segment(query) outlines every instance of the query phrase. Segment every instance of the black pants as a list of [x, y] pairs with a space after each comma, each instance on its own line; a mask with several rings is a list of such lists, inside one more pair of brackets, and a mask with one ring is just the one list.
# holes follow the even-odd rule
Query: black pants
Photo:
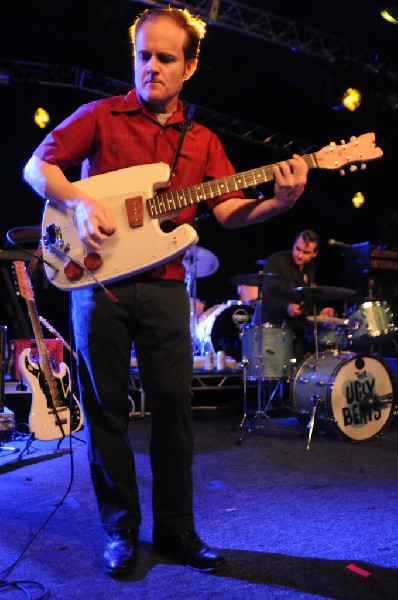
[[78, 358], [79, 384], [86, 422], [88, 451], [92, 479], [103, 526], [107, 532], [139, 526], [141, 519], [134, 456], [127, 433], [129, 419], [128, 386], [131, 346], [133, 339], [147, 404], [151, 413], [150, 457], [153, 478], [152, 501], [154, 531], [163, 535], [181, 533], [194, 528], [192, 500], [192, 459], [193, 455], [192, 422], [190, 399], [193, 371], [189, 318], [190, 308], [185, 286], [178, 281], [147, 280], [138, 282], [130, 279], [108, 286], [119, 300], [113, 303], [100, 288], [72, 291], [72, 311]]

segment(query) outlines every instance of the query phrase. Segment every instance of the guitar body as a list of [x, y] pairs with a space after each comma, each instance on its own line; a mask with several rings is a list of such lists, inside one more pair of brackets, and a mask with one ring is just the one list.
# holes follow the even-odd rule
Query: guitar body
[[60, 439], [81, 429], [84, 421], [80, 404], [74, 395], [70, 398], [70, 388], [71, 384], [69, 369], [65, 363], [61, 362], [59, 373], [53, 373], [53, 379], [58, 391], [59, 402], [54, 409], [51, 394], [46, 379], [39, 363], [33, 362], [31, 358], [31, 350], [27, 348], [21, 352], [19, 359], [19, 367], [24, 380], [32, 390], [32, 400], [29, 418], [29, 429], [36, 439], [46, 441]]
[[[81, 266], [85, 257], [92, 249], [84, 245], [79, 238], [73, 212], [59, 204], [48, 201], [45, 206], [42, 223], [43, 257], [49, 264], [45, 264], [46, 275], [55, 286], [64, 290], [72, 290], [107, 283], [154, 268], [183, 253], [199, 240], [194, 228], [187, 224], [181, 225], [169, 233], [163, 232], [160, 226], [161, 222], [174, 215], [181, 209], [212, 198], [273, 180], [273, 164], [197, 184], [181, 190], [169, 192], [164, 190], [154, 194], [154, 190], [167, 187], [171, 171], [167, 164], [161, 162], [152, 164], [140, 165], [90, 177], [74, 183], [74, 185], [109, 208], [118, 230], [104, 242], [101, 248], [102, 265], [92, 273], [81, 269], [77, 279], [74, 274], [65, 275], [64, 268], [68, 261]], [[337, 145], [333, 142], [317, 152], [303, 156], [308, 168], [341, 169], [345, 165], [357, 162], [363, 163], [382, 156], [382, 150], [375, 145], [375, 133], [366, 133], [357, 138], [351, 137], [350, 142]]]
[[[107, 206], [111, 212], [118, 230], [104, 242], [101, 251], [103, 265], [93, 274], [101, 283], [108, 283], [130, 275], [135, 275], [162, 264], [183, 253], [198, 241], [197, 233], [190, 225], [185, 224], [168, 233], [163, 232], [160, 227], [161, 221], [171, 217], [152, 218], [146, 208], [145, 199], [152, 197], [154, 189], [166, 186], [171, 171], [165, 162], [131, 167], [87, 178], [73, 183], [76, 187]], [[58, 251], [44, 242], [43, 247], [43, 258], [56, 267], [58, 272], [45, 263], [46, 276], [55, 286], [63, 290], [81, 289], [95, 285], [95, 281], [86, 271], [78, 281], [68, 279], [64, 273], [65, 263], [71, 258], [83, 263], [84, 255], [91, 250], [81, 242], [75, 223], [74, 212], [59, 205], [55, 205], [47, 201], [43, 214], [42, 235], [45, 241], [48, 227], [54, 224], [61, 231], [63, 242], [71, 248], [68, 252]], [[138, 227], [130, 227], [125, 206], [125, 199], [140, 197], [143, 204], [143, 225]]]

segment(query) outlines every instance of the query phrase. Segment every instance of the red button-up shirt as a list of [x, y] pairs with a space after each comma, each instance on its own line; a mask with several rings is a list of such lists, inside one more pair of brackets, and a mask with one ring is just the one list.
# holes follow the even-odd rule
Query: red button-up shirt
[[[64, 171], [81, 164], [81, 177], [83, 178], [127, 167], [164, 161], [171, 167], [180, 136], [181, 124], [184, 119], [182, 102], [178, 100], [178, 108], [163, 126], [142, 104], [137, 97], [135, 90], [131, 90], [127, 95], [106, 98], [83, 105], [45, 137], [34, 153], [45, 161], [58, 166]], [[207, 128], [195, 122], [193, 127], [186, 132], [174, 173], [167, 191], [174, 191], [213, 179], [223, 178], [235, 173], [218, 137]], [[152, 270], [150, 276], [168, 279], [183, 279], [185, 272], [181, 257], [177, 257], [165, 264]], [[187, 223], [192, 225], [197, 206], [193, 205], [180, 210], [177, 216], [171, 220], [177, 225]], [[210, 208], [231, 197], [243, 197], [243, 193], [238, 191], [220, 196], [207, 201]]]

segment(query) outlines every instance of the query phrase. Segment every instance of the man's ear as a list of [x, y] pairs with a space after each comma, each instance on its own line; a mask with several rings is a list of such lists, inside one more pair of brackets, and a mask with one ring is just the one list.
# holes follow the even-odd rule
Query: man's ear
[[188, 80], [193, 74], [195, 71], [198, 63], [197, 59], [191, 59], [186, 62], [184, 76], [184, 81]]

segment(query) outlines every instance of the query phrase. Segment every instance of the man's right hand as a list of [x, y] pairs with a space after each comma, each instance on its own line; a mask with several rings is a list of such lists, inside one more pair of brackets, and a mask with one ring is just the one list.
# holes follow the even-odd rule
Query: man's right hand
[[112, 216], [108, 208], [100, 202], [92, 199], [85, 199], [78, 202], [75, 209], [76, 219], [79, 237], [82, 241], [89, 245], [95, 250], [100, 250], [102, 243], [112, 235], [116, 230], [116, 226]]

